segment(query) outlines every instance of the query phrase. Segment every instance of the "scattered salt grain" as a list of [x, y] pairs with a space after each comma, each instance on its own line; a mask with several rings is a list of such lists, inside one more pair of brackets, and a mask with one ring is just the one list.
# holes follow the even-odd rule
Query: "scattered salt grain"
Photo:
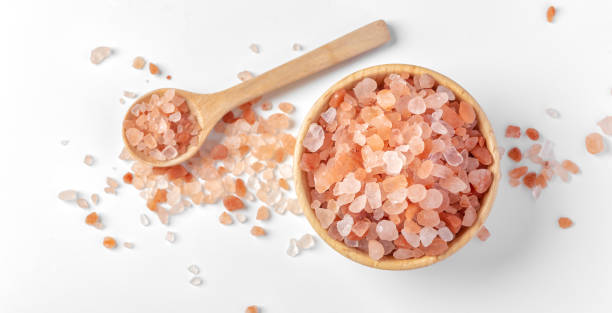
[[596, 154], [601, 153], [604, 149], [604, 144], [603, 139], [601, 135], [597, 133], [592, 133], [585, 137], [585, 143], [587, 151], [592, 154]]
[[189, 272], [195, 275], [198, 275], [200, 273], [200, 269], [197, 265], [193, 264], [191, 265], [187, 268]]
[[259, 54], [260, 50], [258, 45], [253, 43], [253, 44], [250, 45], [249, 48], [253, 53], [258, 54]]
[[315, 243], [314, 241], [314, 237], [312, 235], [308, 234], [304, 234], [301, 238], [297, 240], [297, 246], [300, 250], [304, 250], [309, 249], [313, 247]]
[[128, 249], [132, 249], [134, 248], [134, 244], [130, 242], [125, 242], [123, 245], [124, 247]]
[[199, 277], [194, 277], [190, 280], [190, 284], [194, 286], [199, 286], [203, 284], [203, 280]]
[[606, 116], [606, 117], [599, 121], [597, 124], [601, 129], [603, 133], [609, 136], [612, 136], [612, 116]]
[[247, 71], [242, 71], [237, 74], [238, 79], [240, 79], [242, 81], [246, 81], [251, 79], [255, 77], [254, 76], [251, 72]]
[[219, 217], [219, 222], [224, 225], [229, 225], [233, 223], [233, 220], [230, 215], [226, 212], [222, 212], [222, 213]]
[[565, 217], [561, 217], [558, 219], [558, 223], [559, 227], [563, 228], [564, 229], [571, 227], [573, 225], [573, 221], [569, 218]]
[[88, 209], [90, 206], [87, 200], [82, 198], [78, 198], [76, 202], [79, 207], [84, 209]]
[[128, 98], [133, 99], [137, 97], [137, 94], [133, 92], [127, 91], [123, 91], [123, 95]]
[[96, 205], [99, 203], [100, 197], [98, 194], [95, 193], [91, 195], [91, 199], [93, 204]]
[[483, 225], [479, 231], [478, 230], [477, 236], [480, 240], [484, 242], [485, 241], [490, 237], [490, 233], [488, 229]]
[[253, 305], [250, 306], [245, 309], [245, 313], [259, 313], [259, 308], [257, 306]]
[[293, 50], [296, 51], [301, 51], [303, 50], [303, 46], [302, 45], [298, 43], [294, 43], [292, 47]]
[[556, 10], [554, 6], [549, 6], [548, 10], [547, 8], [546, 17], [548, 22], [551, 23], [553, 22], [555, 16]]
[[166, 234], [165, 238], [168, 242], [173, 243], [175, 242], [176, 238], [176, 234], [174, 232], [168, 231]]
[[281, 102], [279, 105], [279, 109], [283, 112], [288, 114], [293, 112], [294, 111], [294, 107], [291, 103], [285, 102]]
[[549, 108], [545, 110], [546, 114], [550, 116], [550, 117], [555, 119], [559, 119], [561, 116], [560, 112], [555, 109], [551, 108]]
[[150, 224], [150, 220], [147, 215], [143, 214], [141, 214], [140, 217], [140, 223], [144, 226], [149, 226]]
[[89, 166], [92, 166], [94, 162], [94, 160], [93, 156], [89, 155], [86, 155], [84, 158], [84, 163]]
[[111, 48], [102, 46], [96, 48], [91, 51], [90, 59], [91, 63], [96, 64], [96, 65], [101, 63], [110, 55], [112, 51]]
[[146, 63], [145, 59], [143, 57], [139, 56], [138, 56], [134, 58], [132, 63], [132, 67], [136, 69], [143, 69]]
[[72, 201], [76, 200], [78, 195], [77, 191], [73, 190], [66, 190], [64, 191], [63, 191], [58, 194], [58, 198], [61, 200], [68, 201]]
[[235, 213], [236, 219], [241, 223], [245, 223], [247, 221], [247, 217], [244, 214], [240, 213]]
[[116, 240], [114, 238], [107, 236], [103, 238], [103, 246], [107, 248], [108, 249], [112, 249], [116, 248], [117, 244]]
[[291, 238], [289, 244], [289, 246], [287, 250], [287, 255], [294, 257], [298, 255], [300, 251], [299, 246], [298, 248], [296, 239]]

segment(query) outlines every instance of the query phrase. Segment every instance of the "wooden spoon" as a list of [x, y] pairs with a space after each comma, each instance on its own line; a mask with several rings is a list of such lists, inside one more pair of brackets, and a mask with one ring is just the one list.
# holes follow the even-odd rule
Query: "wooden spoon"
[[[197, 145], [191, 145], [186, 152], [170, 160], [161, 161], [154, 159], [139, 152], [128, 143], [125, 132], [125, 128], [122, 127], [123, 140], [127, 149], [134, 159], [158, 167], [166, 167], [175, 165], [183, 162], [195, 155], [216, 123], [228, 112], [239, 105], [278, 89], [330, 67], [348, 59], [380, 46], [391, 38], [384, 20], [378, 20], [341, 37], [274, 69], [226, 90], [211, 94], [200, 94], [177, 89], [175, 94], [185, 98], [191, 112], [195, 115], [202, 130], [199, 135]], [[152, 94], [162, 95], [168, 88], [151, 91], [135, 101], [133, 105], [148, 100]], [[125, 119], [131, 114], [129, 109]]]
[[[328, 89], [315, 103], [305, 118], [298, 134], [294, 156], [294, 166], [295, 187], [298, 197], [298, 201], [311, 225], [317, 233], [325, 242], [342, 255], [356, 262], [373, 268], [389, 270], [405, 270], [423, 267], [442, 260], [456, 252], [475, 236], [488, 216], [496, 196], [500, 177], [500, 157], [492, 127], [484, 112], [474, 98], [458, 84], [447, 77], [432, 70], [413, 65], [397, 64], [389, 64], [371, 67], [361, 70], [347, 76]], [[310, 191], [305, 173], [300, 168], [299, 164], [304, 151], [303, 140], [311, 123], [317, 122], [321, 113], [328, 109], [328, 103], [334, 92], [340, 89], [351, 89], [366, 76], [375, 79], [380, 86], [384, 77], [392, 73], [408, 73], [412, 76], [414, 75], [429, 74], [441, 85], [445, 86], [452, 90], [458, 100], [462, 100], [473, 106], [477, 116], [479, 129], [486, 141], [486, 146], [493, 157], [493, 162], [489, 167], [493, 175], [493, 181], [489, 189], [482, 199], [476, 222], [470, 227], [462, 229], [448, 245], [448, 250], [440, 256], [425, 256], [415, 259], [398, 260], [389, 255], [377, 261], [370, 258], [367, 253], [357, 249], [349, 247], [343, 243], [332, 238], [328, 234], [327, 230], [322, 228], [311, 206]]]

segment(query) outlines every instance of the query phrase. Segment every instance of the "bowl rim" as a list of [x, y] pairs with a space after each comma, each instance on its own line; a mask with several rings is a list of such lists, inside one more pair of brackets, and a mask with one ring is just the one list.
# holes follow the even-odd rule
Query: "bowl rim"
[[[486, 115], [476, 100], [460, 85], [446, 76], [428, 68], [409, 64], [382, 64], [358, 70], [346, 76], [334, 84], [318, 98], [303, 120], [296, 139], [293, 162], [295, 182], [295, 188], [298, 198], [298, 202], [311, 226], [319, 236], [330, 246], [339, 253], [355, 262], [369, 267], [386, 270], [406, 270], [424, 267], [438, 262], [457, 252], [475, 236], [484, 223], [490, 212], [496, 197], [501, 176], [500, 167], [500, 156], [492, 127]], [[310, 198], [306, 178], [299, 165], [304, 149], [302, 145], [303, 139], [310, 124], [316, 121], [325, 108], [327, 109], [329, 99], [337, 89], [353, 87], [357, 82], [366, 77], [376, 77], [378, 81], [386, 75], [393, 73], [407, 73], [414, 75], [429, 74], [440, 84], [450, 89], [458, 99], [469, 103], [475, 110], [479, 125], [479, 129], [486, 141], [486, 146], [492, 156], [493, 161], [489, 168], [494, 176], [489, 189], [482, 199], [477, 219], [474, 224], [466, 229], [464, 227], [449, 244], [448, 250], [440, 256], [425, 256], [415, 259], [398, 260], [390, 256], [386, 256], [377, 261], [370, 258], [368, 254], [356, 248], [348, 247], [344, 243], [331, 238], [325, 229], [320, 226], [319, 222], [310, 206]]]

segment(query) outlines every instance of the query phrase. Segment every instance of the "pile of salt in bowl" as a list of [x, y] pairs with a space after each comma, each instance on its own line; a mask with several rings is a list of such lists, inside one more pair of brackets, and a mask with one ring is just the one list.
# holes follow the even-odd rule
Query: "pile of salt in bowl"
[[138, 103], [133, 106], [124, 121], [123, 126], [128, 144], [147, 157], [161, 161], [173, 159], [186, 152], [189, 146], [197, 144], [200, 127], [190, 110], [184, 98], [176, 95], [174, 89], [168, 89], [161, 97], [156, 94], [151, 95], [148, 101]]
[[368, 253], [372, 259], [377, 260], [391, 254], [396, 260], [439, 255], [448, 250], [448, 244], [463, 227], [470, 227], [475, 223], [482, 198], [492, 183], [493, 176], [488, 167], [494, 161], [479, 130], [475, 111], [471, 105], [456, 98], [452, 91], [436, 82], [434, 78], [426, 74], [414, 76], [404, 73], [388, 75], [380, 85], [372, 78], [362, 79], [352, 90], [340, 89], [330, 98], [328, 107], [320, 116], [317, 122], [310, 125], [303, 141], [305, 151], [300, 162], [300, 169], [305, 172], [310, 189], [311, 205], [320, 224], [332, 238]]

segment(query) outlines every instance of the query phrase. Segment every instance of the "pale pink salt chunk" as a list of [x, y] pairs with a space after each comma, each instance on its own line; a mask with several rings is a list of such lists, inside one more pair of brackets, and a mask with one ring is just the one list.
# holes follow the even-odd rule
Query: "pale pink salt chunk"
[[376, 232], [381, 240], [387, 240], [391, 241], [397, 239], [398, 235], [398, 233], [396, 225], [392, 222], [388, 220], [382, 220], [380, 221], [379, 221], [376, 227]]
[[428, 74], [423, 74], [419, 76], [418, 77], [418, 82], [421, 89], [423, 89], [432, 88], [435, 82], [434, 78], [432, 77]]
[[419, 137], [415, 136], [410, 139], [408, 143], [411, 152], [415, 155], [417, 155], [423, 152], [424, 150], [424, 143], [421, 137]]
[[420, 240], [423, 246], [426, 247], [430, 245], [436, 237], [438, 235], [438, 231], [435, 229], [431, 227], [424, 227], [419, 231]]
[[388, 194], [387, 195], [387, 199], [393, 203], [395, 204], [400, 203], [405, 201], [405, 200], [408, 196], [408, 189], [406, 188], [400, 188]]
[[463, 162], [463, 158], [461, 154], [457, 151], [455, 147], [451, 145], [451, 146], [446, 147], [448, 148], [443, 152], [443, 155], [448, 164], [452, 166], [458, 166]]
[[414, 203], [416, 203], [422, 201], [427, 195], [427, 189], [421, 184], [413, 184], [407, 188], [407, 196], [410, 201]]
[[468, 227], [472, 226], [473, 225], [477, 218], [477, 214], [476, 209], [472, 207], [467, 207], [469, 208], [465, 209], [464, 216], [462, 221], [462, 225]]
[[84, 159], [84, 163], [89, 166], [92, 166], [94, 162], [94, 157], [90, 155], [86, 155]]
[[389, 200], [390, 201], [385, 201], [382, 206], [382, 208], [384, 212], [390, 215], [399, 215], [405, 211], [408, 206], [408, 205], [404, 197], [404, 199], [395, 203]]
[[434, 164], [431, 173], [432, 176], [441, 178], [445, 178], [449, 177], [453, 175], [453, 171], [447, 167], [443, 165], [438, 164]]
[[456, 176], [451, 176], [451, 177], [444, 179], [440, 180], [440, 186], [444, 188], [450, 192], [454, 194], [456, 194], [460, 192], [465, 190], [467, 187], [467, 185], [463, 180]]
[[303, 146], [311, 152], [315, 152], [323, 145], [325, 137], [323, 128], [319, 125], [313, 122], [309, 127], [303, 141]]
[[251, 72], [247, 71], [242, 71], [237, 74], [237, 77], [242, 81], [250, 80], [250, 79], [254, 78], [254, 76]]
[[149, 133], [143, 137], [143, 141], [145, 145], [148, 149], [153, 149], [157, 147], [157, 142], [154, 137]]
[[424, 254], [421, 250], [415, 249], [409, 249], [402, 248], [395, 250], [393, 253], [393, 258], [401, 260], [413, 258], [418, 258], [424, 255]]
[[408, 232], [404, 229], [402, 229], [401, 233], [404, 238], [412, 247], [416, 248], [420, 246], [420, 238], [419, 234], [415, 233], [410, 233]]
[[436, 121], [431, 124], [431, 128], [433, 132], [438, 133], [436, 134], [444, 135], [448, 133], [448, 129], [441, 123], [437, 121]]
[[361, 212], [364, 208], [366, 203], [366, 197], [365, 195], [361, 195], [357, 197], [353, 200], [353, 201], [349, 206], [349, 211], [354, 212], [352, 213], [357, 213]]
[[477, 170], [470, 171], [468, 175], [468, 179], [470, 183], [474, 188], [477, 193], [483, 193], [487, 191], [490, 186], [492, 182], [492, 174], [490, 170], [486, 169], [475, 169]]
[[138, 145], [143, 138], [143, 133], [139, 130], [135, 128], [130, 128], [126, 130], [125, 134], [128, 141], [130, 145], [134, 146]]
[[443, 199], [443, 197], [442, 193], [438, 190], [434, 188], [427, 190], [425, 198], [418, 202], [422, 209], [430, 210], [434, 209], [439, 208], [442, 203]]
[[603, 133], [609, 136], [612, 136], [612, 116], [608, 116], [598, 122], [597, 124], [601, 129]]
[[411, 98], [408, 102], [407, 107], [408, 111], [413, 114], [421, 114], [425, 112], [426, 110], [426, 106], [425, 102], [422, 97], [418, 96]]
[[356, 222], [353, 227], [352, 230], [353, 233], [358, 236], [361, 237], [369, 230], [370, 226], [371, 223], [367, 220], [361, 220], [357, 222]]
[[73, 190], [67, 190], [63, 191], [58, 194], [58, 198], [65, 201], [73, 201], [77, 199], [78, 195], [77, 191]]
[[375, 260], [377, 260], [381, 259], [384, 254], [384, 248], [383, 246], [379, 241], [375, 240], [369, 240], [368, 243], [368, 253], [369, 257]]
[[438, 109], [442, 107], [447, 101], [448, 103], [448, 97], [446, 93], [434, 93], [424, 99], [425, 105], [427, 108], [434, 109]]
[[178, 151], [172, 146], [166, 146], [161, 152], [163, 156], [167, 159], [173, 159], [178, 155]]
[[334, 195], [355, 194], [361, 189], [361, 182], [355, 178], [355, 174], [353, 173], [349, 173], [344, 179], [344, 180], [338, 183], [337, 186], [337, 193], [335, 189], [334, 191]]
[[395, 151], [385, 151], [383, 154], [382, 158], [384, 163], [385, 163], [385, 168], [386, 174], [391, 175], [396, 175], [400, 173], [400, 172], [403, 167], [404, 163], [399, 152]]
[[352, 216], [348, 214], [345, 214], [342, 220], [338, 221], [337, 225], [337, 230], [340, 235], [344, 237], [348, 236], [351, 230], [354, 223], [354, 220]]
[[440, 218], [438, 212], [434, 210], [422, 210], [418, 212], [416, 217], [417, 223], [423, 226], [435, 227], [436, 226], [440, 223]]
[[370, 78], [365, 78], [355, 85], [354, 89], [355, 95], [360, 103], [364, 103], [368, 102], [376, 96], [375, 91], [377, 87], [376, 81]]
[[380, 188], [379, 184], [375, 182], [368, 182], [367, 184], [366, 182], [364, 193], [371, 208], [375, 209], [381, 207], [382, 203]]
[[451, 90], [444, 86], [440, 85], [438, 85], [436, 89], [436, 92], [439, 93], [445, 93], [447, 96], [449, 101], [453, 101], [455, 100], [455, 96], [453, 92]]
[[439, 228], [438, 232], [438, 236], [443, 240], [447, 242], [451, 241], [454, 237], [454, 235], [452, 231], [447, 227], [446, 226], [444, 227]]
[[91, 51], [90, 60], [92, 64], [99, 64], [105, 60], [112, 52], [111, 48], [102, 46], [96, 48]]
[[485, 241], [490, 237], [490, 233], [488, 229], [483, 225], [477, 234], [477, 236], [480, 240], [484, 242]]
[[334, 121], [336, 117], [336, 109], [332, 107], [329, 107], [325, 112], [321, 113], [321, 118], [328, 124]]
[[[179, 122], [181, 118], [181, 113], [178, 111], [177, 111], [168, 116], [168, 120], [175, 123]], [[171, 131], [173, 130], [168, 130]]]

